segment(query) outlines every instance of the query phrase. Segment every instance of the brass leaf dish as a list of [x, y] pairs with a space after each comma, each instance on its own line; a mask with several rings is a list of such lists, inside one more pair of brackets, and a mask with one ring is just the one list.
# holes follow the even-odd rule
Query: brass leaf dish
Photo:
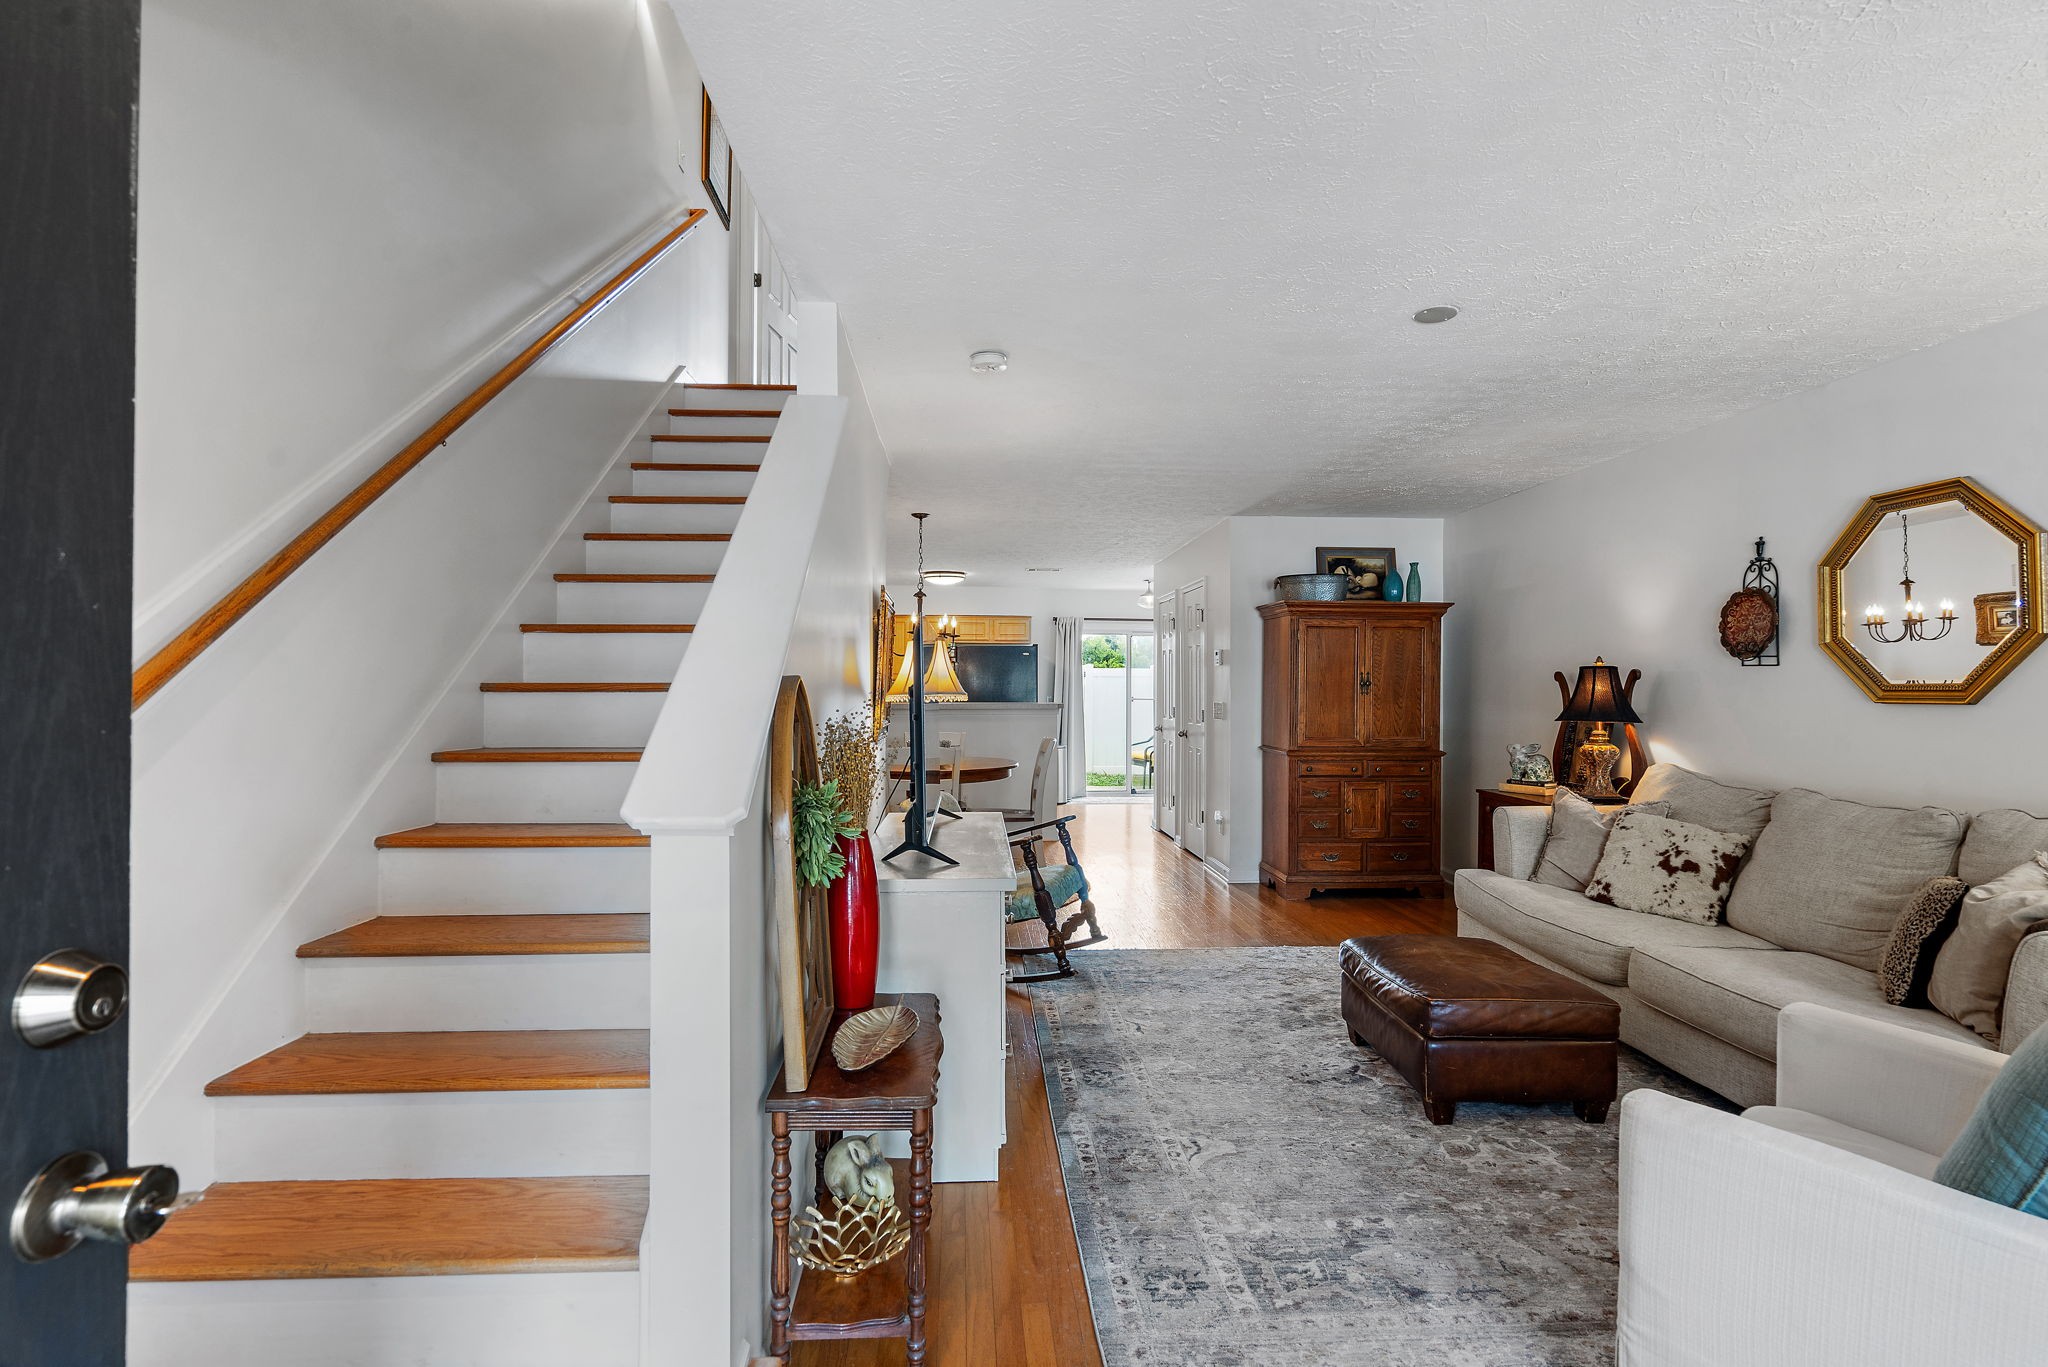
[[838, 1201], [830, 1217], [814, 1206], [807, 1208], [805, 1217], [795, 1222], [798, 1232], [797, 1257], [805, 1267], [842, 1276], [859, 1273], [894, 1258], [908, 1243], [910, 1231], [904, 1211], [891, 1201]]
[[919, 1022], [916, 1013], [906, 1006], [898, 1004], [871, 1009], [851, 1016], [841, 1025], [832, 1042], [833, 1057], [843, 1072], [856, 1072], [871, 1066], [886, 1057], [910, 1038], [917, 1030]]

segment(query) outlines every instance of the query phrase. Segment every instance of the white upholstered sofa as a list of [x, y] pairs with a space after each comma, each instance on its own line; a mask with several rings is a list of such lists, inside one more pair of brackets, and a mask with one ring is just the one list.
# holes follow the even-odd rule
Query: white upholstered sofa
[[[1989, 882], [2048, 846], [2048, 819], [2012, 809], [1963, 814], [1932, 809], [1869, 806], [1795, 788], [1781, 794], [1726, 784], [1669, 764], [1648, 769], [1632, 797], [1665, 802], [1672, 818], [1757, 839], [1731, 894], [1725, 924], [1703, 926], [1601, 904], [1565, 888], [1530, 881], [1548, 828], [1546, 807], [1502, 808], [1495, 816], [1495, 870], [1461, 870], [1454, 879], [1459, 935], [1489, 938], [1592, 986], [1620, 1002], [1623, 1041], [1742, 1106], [1774, 1101], [1779, 1012], [1791, 1002], [1810, 1002], [1989, 1050], [1990, 1042], [1936, 1011], [1889, 1006], [1874, 973], [1889, 929], [1911, 892], [1929, 878], [1952, 873], [1973, 885]], [[2008, 1053], [2048, 1016], [2048, 934], [2026, 938], [2012, 964], [1997, 1048]]]
[[1885, 1020], [1796, 1002], [1777, 1015], [1777, 1102], [1734, 1116], [1647, 1088], [1629, 1093], [1621, 1108], [1619, 1367], [2032, 1367], [2048, 1357], [2048, 1221], [1938, 1184], [1930, 1176], [2006, 1059], [2002, 1053]]

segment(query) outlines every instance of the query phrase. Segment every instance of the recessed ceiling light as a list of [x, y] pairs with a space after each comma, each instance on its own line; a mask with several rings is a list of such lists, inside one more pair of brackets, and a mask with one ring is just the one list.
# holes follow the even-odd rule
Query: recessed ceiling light
[[999, 350], [981, 350], [972, 353], [969, 358], [970, 368], [976, 374], [998, 374], [1007, 370], [1009, 362], [1008, 354]]
[[958, 586], [968, 577], [967, 572], [959, 570], [933, 569], [924, 572], [923, 579], [927, 583], [942, 587]]
[[1416, 312], [1412, 317], [1415, 322], [1423, 324], [1433, 324], [1447, 321], [1457, 316], [1459, 311], [1455, 306], [1431, 306]]
[[1026, 572], [1033, 573], [1055, 573], [1060, 572], [1059, 567], [1028, 567]]

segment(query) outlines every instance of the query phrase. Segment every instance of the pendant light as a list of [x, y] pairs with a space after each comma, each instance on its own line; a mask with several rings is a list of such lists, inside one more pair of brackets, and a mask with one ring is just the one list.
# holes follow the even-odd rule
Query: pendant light
[[1152, 580], [1148, 578], [1145, 582], [1145, 590], [1139, 595], [1137, 600], [1141, 606], [1149, 610], [1155, 606], [1155, 596], [1152, 589]]

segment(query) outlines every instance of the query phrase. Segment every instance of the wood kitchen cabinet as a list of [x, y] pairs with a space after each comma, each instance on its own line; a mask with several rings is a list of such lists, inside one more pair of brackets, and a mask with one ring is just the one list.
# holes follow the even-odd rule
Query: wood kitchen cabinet
[[1441, 622], [1450, 604], [1281, 602], [1259, 606], [1264, 627], [1262, 753], [1264, 791], [1262, 881], [1292, 900], [1319, 889], [1395, 887], [1441, 892], [1440, 829], [1441, 760], [1440, 735]]

